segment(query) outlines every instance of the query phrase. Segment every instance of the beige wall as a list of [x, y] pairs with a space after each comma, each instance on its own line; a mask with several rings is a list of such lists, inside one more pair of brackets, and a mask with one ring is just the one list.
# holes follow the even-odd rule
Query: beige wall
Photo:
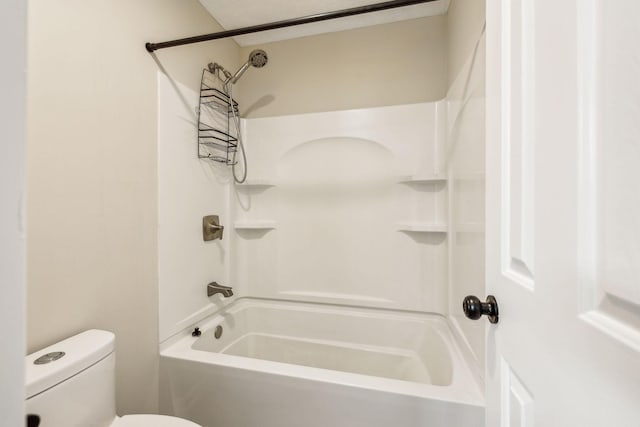
[[236, 67], [239, 62], [239, 48], [233, 41], [218, 41], [158, 51], [156, 61], [144, 48], [145, 41], [159, 41], [214, 31], [220, 29], [196, 0], [81, 1], [35, 0], [29, 2], [28, 103], [28, 254], [28, 350], [32, 351], [88, 328], [105, 328], [117, 334], [117, 377], [118, 409], [120, 413], [156, 412], [158, 403], [157, 377], [158, 359], [157, 213], [157, 149], [156, 144], [157, 72], [162, 66], [171, 78], [197, 89], [201, 68], [214, 59]]
[[450, 87], [468, 59], [480, 35], [485, 19], [485, 0], [451, 0], [446, 20], [447, 34], [448, 88]]
[[446, 19], [443, 15], [389, 24], [265, 44], [242, 48], [242, 57], [246, 58], [252, 49], [261, 48], [267, 51], [270, 61], [264, 68], [249, 70], [238, 83], [241, 112], [248, 117], [260, 117], [414, 103], [438, 100], [444, 98], [447, 88]]

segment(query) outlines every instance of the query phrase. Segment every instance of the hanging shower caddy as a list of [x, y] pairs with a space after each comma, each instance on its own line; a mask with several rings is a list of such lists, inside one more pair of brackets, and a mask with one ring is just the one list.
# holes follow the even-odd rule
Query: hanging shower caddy
[[200, 89], [199, 104], [197, 109], [198, 119], [198, 158], [208, 159], [229, 165], [233, 164], [234, 154], [237, 149], [239, 139], [230, 125], [233, 114], [238, 115], [238, 104], [226, 94], [223, 88], [225, 84], [216, 73], [212, 73], [207, 69], [203, 69]]

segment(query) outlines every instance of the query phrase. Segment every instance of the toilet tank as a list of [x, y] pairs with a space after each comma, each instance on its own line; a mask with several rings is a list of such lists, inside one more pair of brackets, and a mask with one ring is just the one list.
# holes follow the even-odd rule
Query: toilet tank
[[[40, 427], [108, 427], [116, 417], [115, 404], [115, 336], [112, 332], [97, 330], [89, 330], [26, 356], [26, 413], [38, 415], [41, 420]], [[63, 351], [64, 355], [57, 358]]]

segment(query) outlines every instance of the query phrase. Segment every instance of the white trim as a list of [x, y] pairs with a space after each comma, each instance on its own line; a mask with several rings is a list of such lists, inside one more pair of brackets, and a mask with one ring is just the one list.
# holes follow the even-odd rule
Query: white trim
[[26, 83], [25, 67], [26, 59], [26, 3], [19, 0], [0, 1], [0, 50], [3, 54], [3, 64], [0, 68], [0, 138], [2, 142], [2, 154], [0, 158], [0, 258], [0, 323], [2, 327], [0, 336], [4, 348], [0, 352], [0, 410], [3, 425], [19, 426], [24, 424], [24, 394], [25, 374], [24, 370], [25, 338], [25, 221], [24, 199], [25, 187], [25, 123]]

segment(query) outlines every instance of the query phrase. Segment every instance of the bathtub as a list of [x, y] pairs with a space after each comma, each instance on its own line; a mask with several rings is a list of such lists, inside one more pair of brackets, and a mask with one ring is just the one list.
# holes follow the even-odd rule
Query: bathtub
[[[164, 413], [190, 419], [206, 427], [335, 427], [376, 426], [419, 427], [480, 427], [484, 425], [483, 392], [445, 318], [437, 315], [243, 298], [199, 323], [202, 336], [193, 337], [190, 330], [168, 340], [161, 347], [161, 409]], [[216, 328], [222, 334], [216, 339]]]

